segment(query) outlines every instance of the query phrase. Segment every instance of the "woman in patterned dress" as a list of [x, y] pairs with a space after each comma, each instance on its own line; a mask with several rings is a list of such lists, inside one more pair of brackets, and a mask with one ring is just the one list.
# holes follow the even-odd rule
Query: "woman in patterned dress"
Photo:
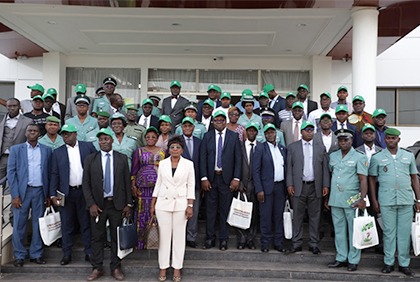
[[132, 181], [132, 194], [137, 199], [137, 203], [134, 215], [136, 221], [138, 236], [138, 244], [137, 248], [140, 250], [145, 248], [145, 243], [143, 235], [150, 217], [150, 205], [154, 188], [157, 178], [157, 173], [159, 162], [165, 158], [165, 154], [164, 150], [156, 145], [158, 138], [158, 130], [152, 126], [146, 130], [145, 140], [147, 145], [134, 151], [132, 159], [131, 179]]
[[228, 129], [237, 133], [240, 141], [243, 142], [246, 140], [246, 132], [244, 128], [244, 127], [237, 123], [238, 119], [239, 119], [240, 113], [239, 109], [237, 107], [233, 106], [234, 107], [229, 108], [228, 113], [229, 118], [229, 122], [226, 127]]

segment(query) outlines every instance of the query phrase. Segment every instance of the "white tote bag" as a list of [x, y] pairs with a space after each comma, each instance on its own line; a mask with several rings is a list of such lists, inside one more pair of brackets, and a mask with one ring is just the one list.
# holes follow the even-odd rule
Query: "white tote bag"
[[415, 220], [412, 224], [411, 233], [412, 243], [415, 256], [418, 256], [420, 253], [420, 213], [416, 213]]
[[368, 215], [367, 210], [364, 211], [364, 216], [359, 217], [359, 209], [357, 208], [355, 212], [355, 217], [353, 220], [353, 247], [359, 249], [363, 249], [371, 247], [379, 244], [379, 241], [377, 229], [374, 217]]
[[293, 211], [290, 207], [290, 205], [289, 200], [286, 200], [283, 216], [284, 234], [285, 238], [287, 239], [291, 239], [293, 235], [292, 221], [293, 219]]
[[[252, 215], [253, 205], [253, 203], [248, 201], [246, 196], [245, 193], [239, 193], [238, 194], [237, 198], [233, 198], [229, 213], [227, 220], [227, 223], [231, 225], [232, 226], [242, 229], [247, 229], [250, 227]], [[240, 196], [240, 194], [244, 195], [244, 201], [241, 201]]]
[[61, 221], [60, 214], [59, 212], [55, 212], [54, 208], [51, 206], [45, 209], [44, 216], [39, 218], [39, 227], [42, 240], [45, 245], [49, 246], [53, 243], [58, 239], [62, 237], [61, 226]]

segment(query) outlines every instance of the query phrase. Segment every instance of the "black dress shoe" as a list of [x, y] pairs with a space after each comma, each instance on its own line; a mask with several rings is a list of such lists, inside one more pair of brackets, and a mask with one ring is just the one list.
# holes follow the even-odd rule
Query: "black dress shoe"
[[254, 250], [256, 249], [255, 243], [252, 241], [251, 241], [247, 243], [248, 248]]
[[187, 241], [186, 245], [191, 248], [196, 248], [197, 246], [196, 242], [192, 241]]
[[381, 271], [383, 273], [390, 273], [394, 271], [394, 266], [388, 265], [385, 264]]
[[212, 240], [206, 240], [204, 245], [203, 248], [204, 249], [209, 249], [215, 247], [215, 242]]
[[66, 265], [70, 263], [71, 261], [71, 257], [69, 256], [64, 256], [60, 262], [60, 265]]
[[33, 262], [37, 264], [46, 264], [46, 261], [41, 257], [34, 259], [30, 259], [30, 262]]
[[223, 251], [227, 250], [228, 248], [227, 241], [221, 241], [220, 244], [219, 249]]
[[399, 266], [398, 269], [398, 271], [408, 276], [414, 277], [412, 276], [414, 276], [414, 272], [409, 268], [411, 267], [403, 267]]
[[269, 252], [269, 249], [267, 248], [261, 248], [261, 250], [264, 254], [265, 253]]
[[356, 271], [358, 266], [357, 264], [350, 264], [349, 262], [347, 269], [349, 271]]
[[286, 251], [288, 255], [289, 254], [299, 252], [300, 252], [302, 251], [302, 247], [295, 247], [297, 248], [293, 248]]
[[320, 249], [317, 247], [309, 247], [309, 251], [316, 255], [321, 253]]
[[347, 266], [347, 262], [333, 261], [335, 262], [331, 262], [333, 263], [328, 264], [328, 268], [336, 268], [343, 267]]
[[288, 251], [282, 246], [276, 246], [273, 248], [279, 252], [283, 252], [283, 253]]
[[243, 249], [244, 249], [246, 244], [244, 243], [238, 243], [237, 248], [238, 249], [242, 250]]
[[23, 267], [24, 263], [24, 260], [22, 259], [16, 259], [14, 262], [14, 266], [17, 267]]

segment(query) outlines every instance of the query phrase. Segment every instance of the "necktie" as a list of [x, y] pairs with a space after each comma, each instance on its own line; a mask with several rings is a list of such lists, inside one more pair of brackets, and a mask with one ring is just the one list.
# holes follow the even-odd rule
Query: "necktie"
[[187, 138], [187, 147], [190, 157], [193, 158], [193, 154], [192, 145], [191, 140], [192, 142], [191, 138]]
[[105, 169], [104, 186], [104, 190], [105, 194], [109, 194], [111, 191], [111, 167], [110, 154], [108, 153], [106, 153], [106, 162]]
[[341, 129], [344, 129], [344, 123], [341, 123]]
[[147, 128], [147, 117], [144, 118], [143, 126], [146, 128]]
[[310, 159], [310, 143], [306, 142], [303, 147], [304, 147], [304, 169], [303, 173], [306, 178], [309, 177], [310, 171], [310, 164], [311, 166]]
[[294, 132], [294, 141], [298, 141], [299, 139], [299, 123], [297, 120], [295, 125]]
[[250, 146], [251, 146], [249, 158], [249, 164], [252, 170], [253, 157], [254, 145], [256, 144], [251, 143]]
[[218, 144], [217, 157], [217, 166], [218, 168], [222, 168], [222, 153], [223, 147], [222, 132], [217, 133], [219, 134]]

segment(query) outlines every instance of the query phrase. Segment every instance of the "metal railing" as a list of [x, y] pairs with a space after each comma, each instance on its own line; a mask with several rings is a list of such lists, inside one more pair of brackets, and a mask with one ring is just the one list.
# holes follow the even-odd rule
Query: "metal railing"
[[[7, 184], [7, 177], [4, 177], [4, 178], [0, 180], [0, 188], [1, 192], [0, 197], [1, 197], [0, 202], [0, 206], [2, 213], [1, 212], [2, 223], [2, 227], [0, 230], [0, 274], [1, 272], [1, 264], [3, 256], [2, 252], [3, 246], [3, 237], [4, 229], [10, 224], [11, 224], [8, 210], [9, 212], [11, 205], [11, 203], [7, 203], [6, 206], [4, 201], [5, 195], [10, 195], [10, 192], [9, 187]], [[7, 215], [5, 218], [5, 214]]]

